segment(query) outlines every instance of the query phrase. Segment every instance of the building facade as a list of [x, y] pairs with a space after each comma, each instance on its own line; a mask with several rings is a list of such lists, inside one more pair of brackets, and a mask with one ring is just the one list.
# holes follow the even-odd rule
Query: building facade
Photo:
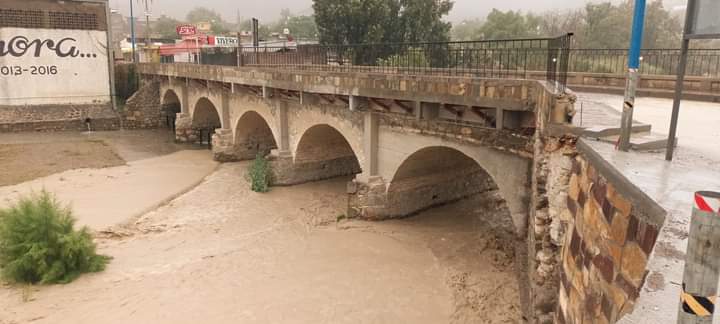
[[0, 4], [0, 131], [85, 129], [95, 123], [95, 128], [115, 128], [113, 91], [113, 56], [109, 41], [110, 37], [107, 0], [3, 0]]

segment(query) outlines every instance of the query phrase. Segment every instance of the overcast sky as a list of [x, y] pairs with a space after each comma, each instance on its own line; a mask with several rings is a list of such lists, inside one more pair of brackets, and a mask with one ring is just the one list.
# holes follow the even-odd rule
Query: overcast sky
[[[295, 14], [312, 14], [312, 0], [152, 0], [152, 16], [159, 16], [163, 14], [179, 18], [184, 18], [187, 12], [197, 5], [212, 8], [221, 13], [226, 20], [235, 21], [239, 9], [242, 18], [256, 17], [265, 21], [270, 21], [279, 17], [279, 13], [282, 8], [288, 8]], [[455, 6], [449, 18], [452, 22], [470, 18], [484, 17], [492, 8], [531, 11], [545, 11], [568, 7], [581, 7], [589, 0], [455, 0]], [[113, 9], [119, 9], [128, 16], [130, 1], [134, 1], [137, 6], [137, 0], [109, 0]], [[140, 16], [144, 11], [144, 7], [140, 10]]]

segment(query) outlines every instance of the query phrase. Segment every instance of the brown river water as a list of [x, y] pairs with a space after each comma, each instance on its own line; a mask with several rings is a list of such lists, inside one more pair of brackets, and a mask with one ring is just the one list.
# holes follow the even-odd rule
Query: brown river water
[[[519, 295], [512, 249], [497, 236], [498, 231], [493, 228], [486, 197], [480, 196], [428, 211], [407, 219], [379, 222], [337, 220], [344, 214], [347, 200], [344, 194], [346, 178], [275, 189], [265, 194], [252, 193], [245, 178], [247, 163], [223, 164], [200, 185], [164, 206], [141, 217], [96, 234], [100, 252], [114, 257], [105, 272], [83, 276], [71, 284], [38, 287], [0, 286], [0, 323], [94, 323], [484, 323], [520, 323]], [[116, 195], [134, 188], [117, 188]]]

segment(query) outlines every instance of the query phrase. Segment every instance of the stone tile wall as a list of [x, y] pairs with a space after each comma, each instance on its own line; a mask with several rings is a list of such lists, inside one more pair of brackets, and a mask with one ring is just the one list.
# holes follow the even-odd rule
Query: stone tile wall
[[609, 181], [607, 176], [584, 155], [580, 154], [572, 159], [572, 167], [567, 198], [567, 209], [571, 217], [565, 232], [564, 242], [561, 254], [560, 285], [557, 311], [555, 315], [557, 323], [615, 323], [624, 315], [632, 311], [636, 300], [645, 281], [647, 261], [656, 241], [660, 229], [659, 225], [650, 220], [628, 194], [619, 189], [627, 184]]
[[123, 108], [121, 114], [123, 121], [123, 128], [128, 129], [148, 129], [161, 127], [165, 127], [166, 123], [166, 114], [164, 114], [160, 101], [160, 93], [159, 82], [145, 82], [138, 90], [138, 91], [129, 98]]
[[119, 128], [119, 120], [116, 113], [112, 109], [110, 104], [99, 104], [97, 105], [52, 105], [30, 106], [0, 106], [0, 132], [53, 131], [87, 131], [86, 119], [90, 118], [91, 124], [91, 129], [95, 131], [108, 130], [114, 130]]

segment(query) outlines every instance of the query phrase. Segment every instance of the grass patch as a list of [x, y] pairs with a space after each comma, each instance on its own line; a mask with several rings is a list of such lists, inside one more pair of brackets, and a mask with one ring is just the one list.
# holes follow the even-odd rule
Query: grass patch
[[7, 209], [0, 209], [0, 273], [3, 279], [13, 283], [39, 284], [69, 283], [83, 273], [103, 271], [110, 258], [96, 253], [96, 247], [87, 228], [75, 229], [75, 219], [70, 208], [61, 206], [53, 195], [44, 190], [38, 194], [33, 194], [20, 198], [16, 204]]
[[250, 166], [248, 173], [248, 177], [251, 184], [251, 190], [255, 192], [264, 193], [269, 191], [270, 178], [271, 176], [270, 166], [266, 158], [260, 154], [258, 154], [253, 162]]

